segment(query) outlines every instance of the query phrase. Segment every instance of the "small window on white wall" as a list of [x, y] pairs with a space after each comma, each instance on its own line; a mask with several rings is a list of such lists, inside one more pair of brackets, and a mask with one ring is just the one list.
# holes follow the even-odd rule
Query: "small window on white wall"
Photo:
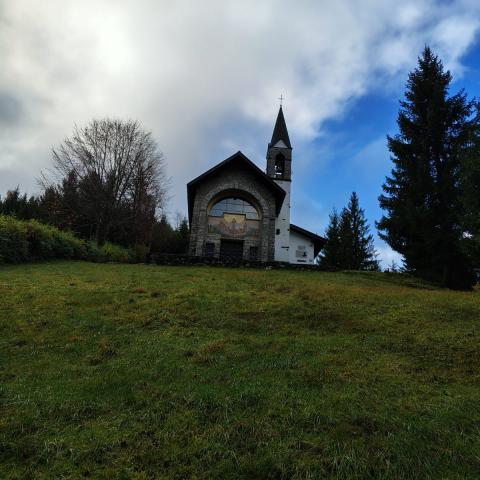
[[297, 246], [296, 253], [296, 258], [301, 259], [299, 258], [303, 259], [308, 256], [307, 255], [306, 246], [303, 245]]

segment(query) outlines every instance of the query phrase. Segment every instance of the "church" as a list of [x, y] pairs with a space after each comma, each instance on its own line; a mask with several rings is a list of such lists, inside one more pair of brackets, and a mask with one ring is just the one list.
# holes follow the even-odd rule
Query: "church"
[[325, 243], [325, 239], [290, 222], [292, 167], [292, 148], [281, 105], [267, 151], [265, 173], [240, 151], [219, 163], [187, 184], [188, 210], [190, 229], [190, 255], [267, 262], [275, 261], [296, 264], [314, 264], [314, 260]]

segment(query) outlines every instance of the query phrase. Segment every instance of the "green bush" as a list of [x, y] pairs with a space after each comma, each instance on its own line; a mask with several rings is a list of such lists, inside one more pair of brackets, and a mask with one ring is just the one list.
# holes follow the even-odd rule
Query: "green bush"
[[[45, 225], [41, 225], [38, 221], [33, 220], [26, 222], [28, 249], [28, 258], [33, 260], [44, 259], [56, 258], [56, 243], [52, 229]], [[61, 255], [60, 258], [64, 258]]]
[[130, 254], [130, 262], [133, 263], [142, 263], [146, 261], [148, 253], [149, 253], [149, 249], [147, 246], [143, 245], [136, 245], [132, 250], [131, 248], [129, 252]]
[[87, 260], [95, 262], [103, 262], [136, 263], [145, 261], [148, 248], [141, 246], [134, 249], [128, 249], [109, 243], [99, 247], [95, 242], [82, 240], [76, 237], [70, 232], [63, 231], [51, 226], [43, 224], [35, 220], [21, 221], [9, 216], [0, 215], [0, 263], [20, 263], [29, 261], [53, 259], [68, 259]]
[[128, 263], [130, 260], [129, 250], [119, 246], [107, 242], [99, 249], [103, 254], [106, 261], [122, 263]]
[[28, 260], [29, 247], [27, 237], [27, 231], [25, 223], [17, 221], [12, 217], [0, 215], [0, 263], [20, 263]]
[[106, 262], [104, 254], [100, 248], [95, 242], [91, 241], [87, 241], [86, 243], [85, 241], [86, 253], [86, 259], [93, 262]]
[[72, 258], [80, 260], [88, 260], [88, 255], [87, 242], [74, 236], [71, 232], [59, 232], [62, 234], [62, 238], [66, 241], [68, 241], [73, 250], [73, 254]]

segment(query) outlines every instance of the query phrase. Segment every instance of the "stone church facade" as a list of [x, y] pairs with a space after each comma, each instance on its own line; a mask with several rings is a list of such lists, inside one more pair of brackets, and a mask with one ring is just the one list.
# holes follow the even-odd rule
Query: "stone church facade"
[[189, 218], [191, 234], [190, 241], [190, 254], [197, 256], [205, 256], [231, 258], [265, 262], [272, 261], [313, 264], [315, 258], [324, 243], [324, 239], [315, 234], [294, 225], [290, 224], [290, 195], [292, 150], [281, 106], [271, 140], [268, 145], [266, 173], [262, 171], [240, 151], [225, 160], [191, 181], [187, 184]]

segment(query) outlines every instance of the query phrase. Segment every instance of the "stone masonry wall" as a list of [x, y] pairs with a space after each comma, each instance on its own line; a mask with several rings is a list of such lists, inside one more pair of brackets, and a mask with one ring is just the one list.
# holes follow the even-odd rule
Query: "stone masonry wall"
[[206, 180], [197, 187], [193, 210], [190, 243], [190, 255], [203, 256], [206, 242], [211, 242], [215, 244], [215, 256], [219, 256], [221, 235], [208, 232], [208, 211], [214, 202], [226, 196], [240, 196], [251, 202], [258, 208], [261, 215], [260, 238], [244, 237], [244, 258], [247, 258], [250, 246], [259, 246], [259, 261], [265, 262], [274, 260], [274, 242], [276, 213], [274, 196], [267, 186], [262, 183], [251, 171], [245, 169], [240, 165], [232, 164]]

